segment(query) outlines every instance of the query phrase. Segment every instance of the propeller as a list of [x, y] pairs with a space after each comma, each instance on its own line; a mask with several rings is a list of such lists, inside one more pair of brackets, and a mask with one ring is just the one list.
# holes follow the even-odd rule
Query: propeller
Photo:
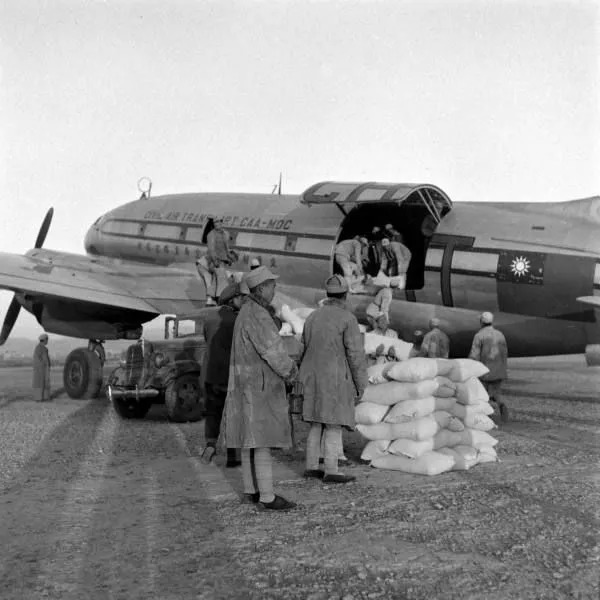
[[[14, 296], [6, 314], [0, 333], [0, 346], [4, 344], [8, 338], [17, 320], [21, 307], [21, 305], [15, 296]], [[53, 208], [50, 208], [47, 213], [43, 221], [36, 239], [34, 247], [38, 249], [42, 247], [47, 235], [53, 216]]]
[[46, 214], [41, 226], [37, 237], [35, 243], [34, 248], [38, 249], [42, 247], [48, 232], [53, 216], [53, 208], [51, 207]]

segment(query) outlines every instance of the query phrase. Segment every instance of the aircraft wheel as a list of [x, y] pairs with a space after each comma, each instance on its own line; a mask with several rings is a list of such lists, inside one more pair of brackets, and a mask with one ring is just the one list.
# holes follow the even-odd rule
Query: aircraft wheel
[[186, 374], [178, 377], [169, 383], [165, 391], [165, 402], [169, 419], [176, 422], [198, 421], [202, 418], [204, 410], [204, 403], [200, 385], [199, 375]]
[[74, 399], [88, 399], [97, 397], [100, 391], [102, 384], [102, 364], [98, 355], [94, 352], [85, 348], [77, 348], [68, 355], [63, 370], [63, 382], [65, 390], [69, 396]]
[[112, 400], [113, 407], [119, 416], [125, 419], [139, 419], [144, 418], [153, 403], [147, 400], [143, 400], [136, 401], [135, 399], [119, 398], [118, 399], [113, 397]]

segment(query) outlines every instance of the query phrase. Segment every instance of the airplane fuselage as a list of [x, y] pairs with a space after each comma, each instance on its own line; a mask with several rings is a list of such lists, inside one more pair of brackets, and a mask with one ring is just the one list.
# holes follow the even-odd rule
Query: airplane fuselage
[[[137, 200], [105, 214], [89, 229], [84, 246], [90, 255], [154, 264], [192, 263], [206, 252], [206, 238], [215, 216], [221, 216], [240, 259], [233, 269], [247, 270], [250, 259], [255, 257], [279, 274], [281, 290], [311, 305], [323, 296], [323, 282], [334, 270], [334, 249], [338, 239], [359, 231], [363, 222], [367, 234], [373, 224], [383, 225], [396, 217], [413, 255], [406, 290], [396, 291], [390, 315], [392, 324], [402, 336], [410, 338], [415, 328], [425, 328], [430, 317], [438, 315], [451, 337], [454, 355], [465, 355], [478, 325], [478, 314], [485, 309], [495, 314], [497, 326], [506, 334], [512, 356], [583, 352], [586, 345], [600, 342], [595, 310], [576, 301], [577, 296], [600, 296], [600, 240], [596, 234], [600, 225], [600, 197], [561, 203], [455, 203], [439, 224], [432, 238], [425, 245], [409, 209], [398, 213], [393, 202], [381, 202], [351, 207], [346, 217], [335, 203], [308, 205], [300, 202], [301, 197], [251, 194], [179, 194]], [[362, 294], [351, 295], [350, 304], [360, 319], [372, 297]]]

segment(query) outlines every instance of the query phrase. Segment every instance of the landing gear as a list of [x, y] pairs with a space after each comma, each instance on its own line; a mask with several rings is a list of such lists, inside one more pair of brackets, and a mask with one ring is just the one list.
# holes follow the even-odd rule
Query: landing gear
[[69, 396], [74, 399], [88, 399], [98, 397], [102, 384], [102, 373], [105, 355], [102, 342], [91, 340], [88, 344], [88, 348], [78, 348], [72, 351], [67, 357], [63, 371], [63, 382], [65, 390]]
[[201, 419], [204, 411], [204, 404], [198, 375], [190, 374], [184, 374], [171, 381], [167, 386], [165, 392], [165, 402], [169, 418], [175, 422], [179, 422], [196, 421]]

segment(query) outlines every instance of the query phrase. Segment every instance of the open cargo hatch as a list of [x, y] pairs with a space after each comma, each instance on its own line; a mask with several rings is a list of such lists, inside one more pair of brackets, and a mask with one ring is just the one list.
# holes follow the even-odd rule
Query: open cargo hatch
[[380, 183], [376, 182], [356, 183], [326, 181], [315, 184], [303, 192], [300, 198], [302, 203], [307, 205], [318, 204], [335, 204], [341, 211], [345, 215], [357, 205], [361, 204], [402, 203], [410, 197], [418, 198], [438, 224], [443, 213], [447, 213], [452, 207], [452, 203], [447, 194], [437, 187], [429, 184], [393, 183]]

